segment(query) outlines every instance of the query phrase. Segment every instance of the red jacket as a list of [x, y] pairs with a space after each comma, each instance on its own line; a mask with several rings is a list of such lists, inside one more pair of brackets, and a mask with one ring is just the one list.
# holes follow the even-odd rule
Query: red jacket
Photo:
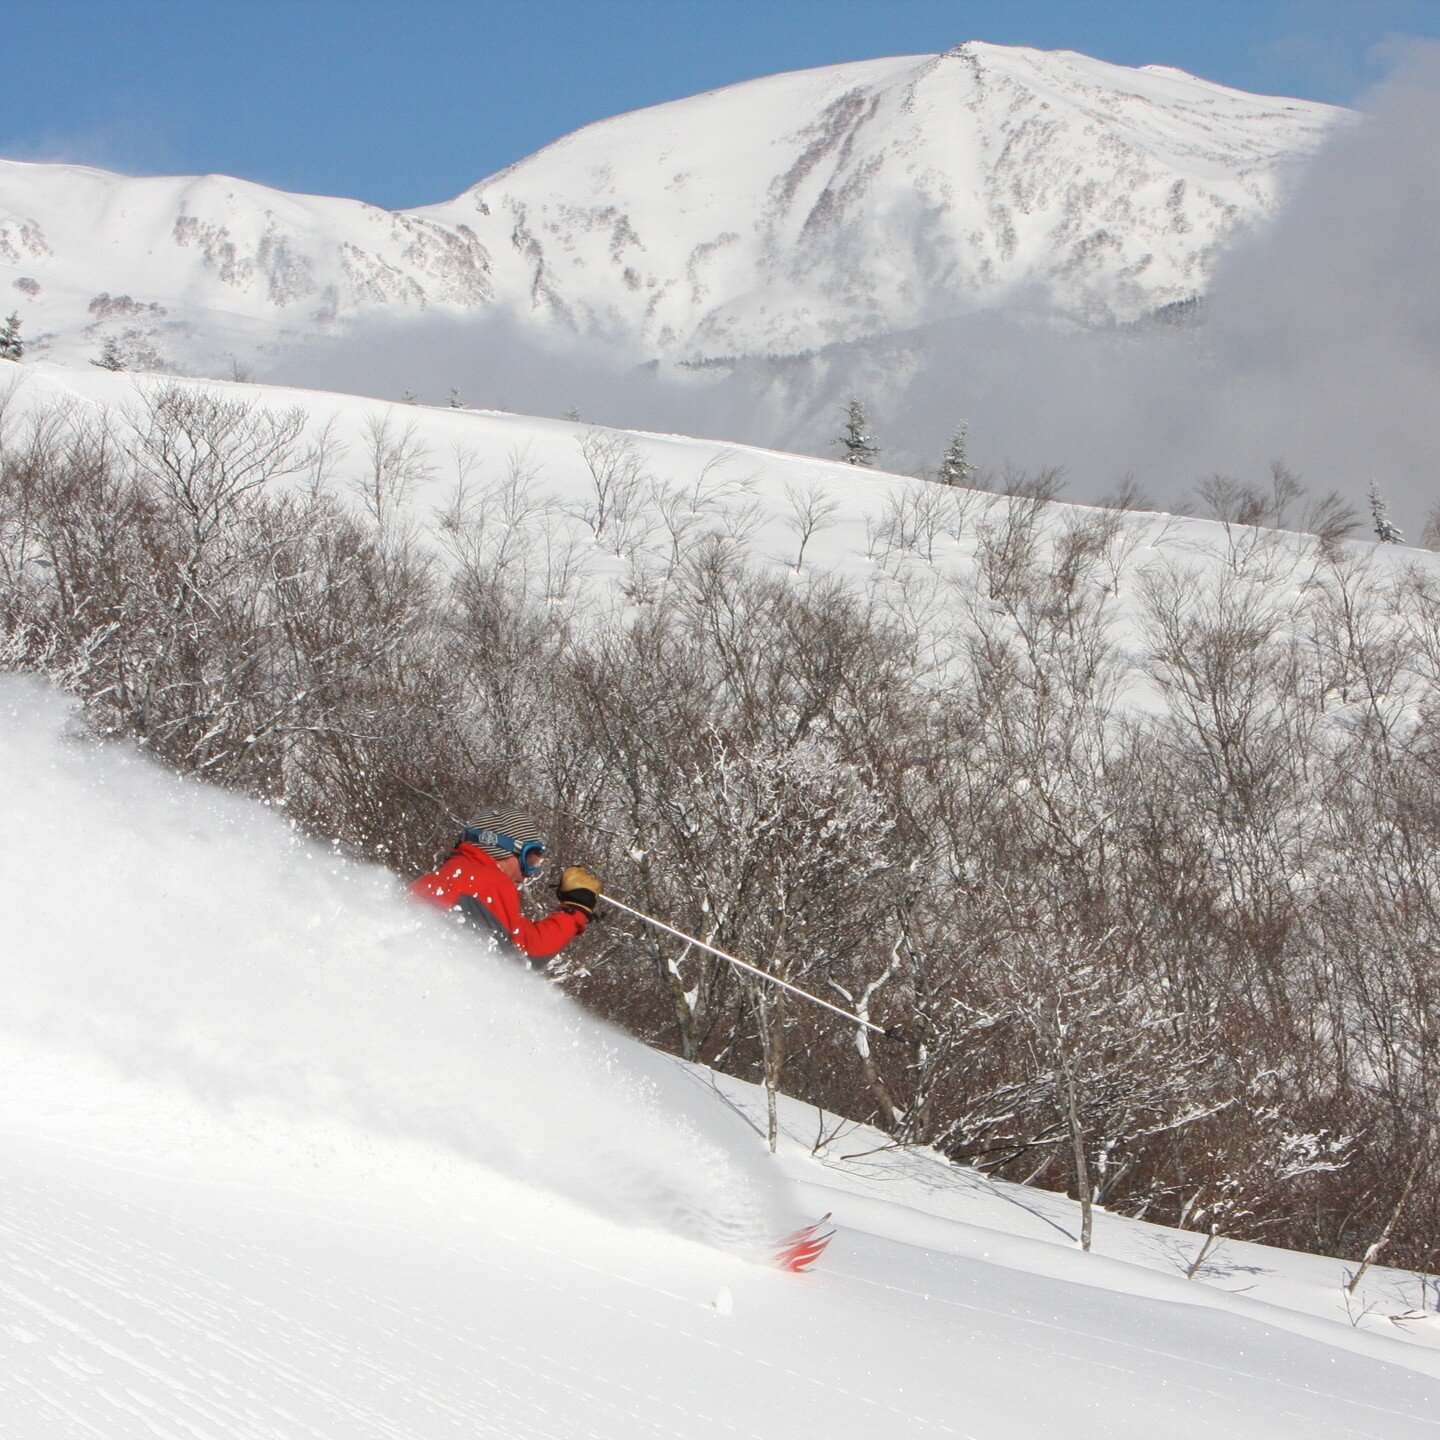
[[561, 910], [535, 923], [522, 916], [517, 886], [500, 870], [496, 860], [478, 847], [464, 842], [433, 871], [419, 878], [411, 885], [411, 895], [451, 911], [467, 897], [477, 900], [494, 916], [514, 944], [532, 959], [551, 957], [586, 928], [587, 916], [578, 910]]

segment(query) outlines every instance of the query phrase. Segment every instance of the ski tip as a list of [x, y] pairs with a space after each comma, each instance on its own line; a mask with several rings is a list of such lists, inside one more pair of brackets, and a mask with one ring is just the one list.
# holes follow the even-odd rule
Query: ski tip
[[832, 1217], [832, 1212], [827, 1212], [818, 1219], [783, 1237], [780, 1243], [782, 1248], [798, 1243], [811, 1237], [826, 1226]]
[[829, 1212], [818, 1220], [785, 1237], [776, 1253], [775, 1259], [779, 1268], [794, 1273], [806, 1273], [824, 1252], [836, 1232], [832, 1229], [824, 1229], [830, 1218]]
[[776, 1258], [781, 1268], [792, 1273], [805, 1273], [809, 1271], [827, 1247], [834, 1232], [782, 1251]]

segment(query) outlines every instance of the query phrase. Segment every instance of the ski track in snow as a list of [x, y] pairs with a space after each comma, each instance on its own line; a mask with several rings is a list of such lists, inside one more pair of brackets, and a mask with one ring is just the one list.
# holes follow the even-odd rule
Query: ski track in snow
[[[1173, 1306], [946, 1256], [842, 1227], [824, 1272], [797, 1280], [670, 1239], [644, 1244], [610, 1226], [579, 1224], [569, 1246], [555, 1243], [497, 1188], [502, 1223], [429, 1213], [330, 1216], [276, 1207], [265, 1192], [233, 1193], [211, 1182], [147, 1173], [11, 1132], [3, 1163], [0, 1418], [27, 1440], [164, 1436], [176, 1440], [458, 1437], [876, 1435], [983, 1437], [1024, 1422], [1062, 1423], [1046, 1397], [1060, 1396], [1071, 1434], [1345, 1436], [1360, 1440], [1437, 1434], [1434, 1385], [1420, 1377], [1203, 1309]], [[718, 1281], [736, 1288], [735, 1315], [721, 1316], [707, 1299]]]
[[[327, 1268], [282, 1256], [276, 1274], [276, 1251], [242, 1243], [223, 1230], [186, 1224], [186, 1238], [206, 1255], [203, 1269], [178, 1249], [136, 1241], [134, 1233], [168, 1229], [175, 1217], [151, 1206], [126, 1203], [115, 1221], [97, 1218], [115, 1199], [99, 1185], [16, 1183], [10, 1176], [3, 1229], [7, 1277], [0, 1289], [9, 1310], [25, 1318], [4, 1328], [32, 1365], [7, 1363], [7, 1386], [30, 1391], [34, 1424], [61, 1421], [63, 1426], [25, 1433], [112, 1436], [118, 1412], [161, 1434], [206, 1437], [292, 1435], [396, 1435], [424, 1434], [514, 1435], [517, 1418], [488, 1426], [481, 1418], [487, 1406], [525, 1415], [526, 1436], [670, 1434], [692, 1426], [695, 1416], [665, 1391], [575, 1364], [551, 1348], [532, 1361], [518, 1352], [503, 1314], [437, 1322], [425, 1307], [396, 1304], [383, 1290], [338, 1280]], [[662, 1321], [641, 1308], [582, 1294], [617, 1277], [601, 1268], [532, 1244], [520, 1253], [538, 1254], [565, 1280], [521, 1271], [487, 1255], [479, 1273], [523, 1282], [527, 1294], [577, 1318], [589, 1310], [588, 1330], [611, 1324], [734, 1354], [669, 1312]], [[57, 1187], [66, 1222], [63, 1246], [36, 1244], [12, 1210], [55, 1204]], [[577, 1430], [569, 1407], [547, 1426], [538, 1396], [554, 1389], [614, 1423]], [[625, 1288], [695, 1314], [700, 1302], [632, 1277]], [[959, 1434], [900, 1407], [882, 1405], [889, 1418], [922, 1427], [909, 1433]], [[757, 1437], [768, 1432], [716, 1416], [708, 1433]], [[783, 1364], [752, 1356], [792, 1384], [814, 1387], [816, 1381]], [[402, 1424], [382, 1402], [403, 1393]], [[364, 1337], [344, 1330], [356, 1315], [363, 1320]], [[832, 1386], [833, 1392], [864, 1406], [866, 1398]], [[74, 1395], [74, 1379], [84, 1381], [83, 1398]]]

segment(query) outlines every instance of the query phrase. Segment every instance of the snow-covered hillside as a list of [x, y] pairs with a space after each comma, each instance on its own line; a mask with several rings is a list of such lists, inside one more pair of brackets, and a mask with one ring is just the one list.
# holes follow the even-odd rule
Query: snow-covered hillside
[[[842, 581], [926, 639], [928, 663], [937, 663], [975, 605], [987, 611], [986, 578], [1012, 533], [1027, 531], [1038, 511], [1032, 502], [810, 457], [683, 436], [621, 431], [514, 413], [388, 403], [368, 397], [230, 382], [179, 380], [41, 362], [0, 366], [0, 415], [18, 437], [33, 416], [137, 417], [169, 386], [301, 418], [305, 438], [323, 442], [323, 482], [358, 511], [378, 464], [404, 474], [395, 493], [408, 527], [443, 566], [472, 563], [505, 571], [514, 590], [543, 606], [575, 606], [595, 617], [636, 612], [659, 594], [706, 536], [723, 536], [760, 569], [805, 583], [822, 576]], [[1163, 712], [1163, 691], [1145, 665], [1146, 585], [1173, 576], [1200, 594], [1231, 575], [1246, 576], [1289, 616], [1299, 616], [1327, 560], [1312, 536], [1153, 512], [1112, 512], [1055, 501], [1035, 523], [1037, 538], [1054, 562], [1087, 531], [1096, 547], [1090, 584], [1103, 598], [1104, 622], [1128, 655], [1118, 699], [1131, 712]], [[1358, 565], [1379, 577], [1440, 564], [1432, 552], [1376, 542], [1362, 530], [1350, 547]]]
[[[1077, 1254], [1069, 1202], [992, 1183], [923, 1154], [873, 1153], [881, 1137], [791, 1107], [782, 1161], [765, 1158], [748, 1089], [649, 1055], [587, 1021], [541, 980], [509, 971], [409, 905], [393, 882], [299, 841], [276, 816], [68, 731], [65, 703], [33, 680], [0, 685], [0, 763], [7, 821], [0, 842], [5, 1082], [0, 1094], [0, 1431], [29, 1440], [171, 1436], [173, 1440], [702, 1436], [995, 1436], [1060, 1431], [1079, 1437], [1417, 1437], [1435, 1434], [1440, 1367], [1434, 1318], [1419, 1278], [1376, 1270], [1346, 1316], [1338, 1263], [1234, 1244], [1187, 1282], [1195, 1238], [1102, 1216], [1094, 1255]], [[795, 1278], [746, 1259], [759, 1223], [830, 1208], [841, 1230], [819, 1272]]]
[[[831, 576], [862, 588], [927, 632], [949, 633], [1007, 527], [1032, 509], [1031, 502], [801, 455], [680, 435], [623, 431], [515, 413], [390, 403], [367, 397], [266, 385], [180, 380], [40, 362], [0, 366], [0, 394], [12, 425], [46, 410], [77, 415], [139, 414], [152, 396], [173, 384], [230, 402], [302, 415], [306, 436], [324, 439], [324, 479], [357, 508], [380, 449], [405, 456], [399, 501], [423, 543], [443, 559], [461, 551], [488, 564], [531, 547], [545, 554], [546, 573], [526, 575], [536, 597], [550, 603], [584, 598], [601, 610], [627, 606], [666, 580], [703, 535], [729, 535], [744, 554], [776, 573]], [[1104, 529], [1100, 561], [1112, 622], [1134, 643], [1143, 611], [1141, 578], [1166, 571], [1193, 571], [1196, 578], [1243, 571], [1276, 586], [1298, 607], [1319, 559], [1312, 537], [1185, 516], [1133, 511], [1118, 514], [1057, 501], [1039, 528], [1051, 546], [1090, 524]], [[1354, 548], [1381, 572], [1437, 564], [1431, 552], [1377, 544], [1362, 530]], [[1131, 699], [1147, 692], [1137, 662]]]
[[1234, 236], [1273, 210], [1286, 170], [1316, 147], [1343, 113], [1321, 105], [1246, 95], [1165, 68], [1128, 69], [1073, 55], [969, 43], [943, 55], [881, 60], [771, 77], [602, 122], [571, 135], [446, 203], [401, 214], [346, 200], [290, 195], [226, 177], [134, 179], [78, 167], [0, 162], [0, 306], [16, 309], [35, 352], [84, 361], [113, 338], [140, 364], [213, 374], [372, 316], [504, 314], [548, 334], [588, 336], [617, 346], [630, 358], [785, 353], [993, 307], [1041, 307], [1084, 318], [1129, 317], [1203, 290], [1217, 255]]

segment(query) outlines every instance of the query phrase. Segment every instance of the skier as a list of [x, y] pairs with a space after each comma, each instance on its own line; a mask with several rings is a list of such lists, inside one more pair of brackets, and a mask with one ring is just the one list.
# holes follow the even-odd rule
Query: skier
[[557, 887], [560, 909], [536, 923], [525, 918], [520, 911], [519, 886], [536, 876], [543, 865], [546, 847], [540, 830], [530, 816], [507, 807], [493, 806], [480, 811], [458, 837], [452, 852], [440, 865], [411, 884], [412, 896], [439, 906], [509, 949], [533, 961], [548, 960], [585, 929], [596, 909], [602, 882], [583, 866], [564, 868]]

